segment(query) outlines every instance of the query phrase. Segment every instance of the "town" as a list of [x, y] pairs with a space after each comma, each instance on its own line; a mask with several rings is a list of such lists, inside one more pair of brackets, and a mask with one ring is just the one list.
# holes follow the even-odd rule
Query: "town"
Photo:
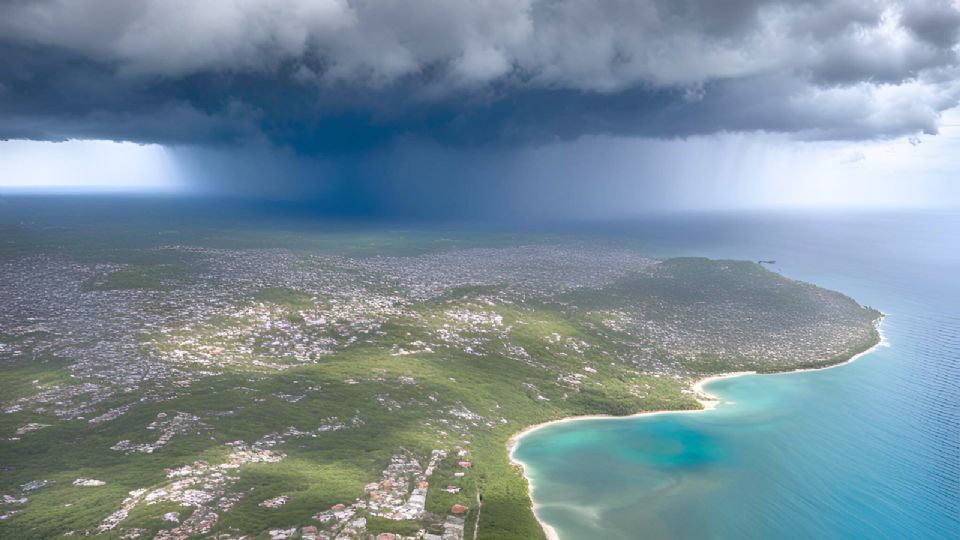
[[186, 244], [161, 244], [81, 256], [43, 249], [0, 257], [0, 367], [4, 384], [0, 463], [0, 536], [26, 538], [82, 536], [183, 540], [202, 536], [212, 538], [454, 540], [541, 536], [532, 515], [522, 472], [508, 462], [505, 445], [511, 435], [532, 424], [569, 415], [699, 408], [690, 385], [703, 374], [745, 370], [776, 371], [834, 363], [874, 343], [877, 313], [840, 294], [790, 280], [750, 262], [649, 258], [627, 249], [572, 242], [545, 242], [497, 247], [465, 247], [405, 255], [332, 253], [267, 247], [238, 249]]

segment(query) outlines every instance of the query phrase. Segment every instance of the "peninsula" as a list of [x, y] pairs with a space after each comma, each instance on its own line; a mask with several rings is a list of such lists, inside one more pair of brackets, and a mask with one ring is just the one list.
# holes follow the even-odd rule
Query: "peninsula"
[[566, 417], [702, 409], [694, 383], [711, 375], [742, 371], [771, 372], [823, 367], [840, 363], [878, 343], [878, 313], [839, 293], [788, 279], [753, 262], [697, 258], [651, 259], [631, 249], [557, 238], [401, 233], [257, 233], [194, 231], [112, 235], [97, 231], [16, 227], [0, 229], [0, 383], [4, 389], [0, 419], [0, 536], [30, 539], [90, 535], [107, 538], [425, 539], [542, 539], [545, 534], [532, 512], [525, 477], [506, 452], [507, 440], [529, 426]]

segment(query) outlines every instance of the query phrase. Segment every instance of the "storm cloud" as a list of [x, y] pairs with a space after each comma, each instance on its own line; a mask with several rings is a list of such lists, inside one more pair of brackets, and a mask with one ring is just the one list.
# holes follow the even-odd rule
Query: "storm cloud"
[[244, 0], [197, 2], [189, 0], [8, 0], [0, 4], [0, 137], [41, 139], [96, 138], [168, 144], [237, 145], [260, 143], [288, 147], [304, 155], [335, 155], [387, 147], [400, 138], [434, 140], [461, 147], [552, 143], [590, 135], [669, 137], [744, 131], [780, 132], [801, 139], [871, 139], [937, 132], [940, 113], [960, 101], [960, 7], [952, 0], [790, 0], [645, 0], [605, 2], [512, 0]]

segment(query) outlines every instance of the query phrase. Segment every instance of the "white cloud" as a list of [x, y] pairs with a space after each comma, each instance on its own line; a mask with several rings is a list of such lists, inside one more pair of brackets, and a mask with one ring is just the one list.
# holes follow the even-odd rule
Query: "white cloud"
[[[1, 34], [74, 49], [120, 63], [127, 71], [177, 76], [208, 70], [259, 71], [283, 61], [311, 62], [322, 71], [384, 83], [436, 66], [451, 67], [476, 79], [493, 80], [507, 74], [506, 66], [517, 66], [527, 83], [606, 91], [642, 83], [657, 86], [700, 84], [717, 79], [753, 75], [771, 70], [809, 71], [826, 76], [843, 76], [840, 66], [855, 66], [861, 79], [911, 78], [917, 70], [957, 62], [949, 25], [960, 25], [960, 12], [948, 2], [907, 3], [910, 27], [903, 20], [904, 5], [895, 0], [796, 1], [736, 1], [717, 4], [714, 0], [560, 1], [508, 0], [236, 0], [227, 1], [155, 0], [140, 2], [89, 0], [43, 0], [7, 3], [2, 9]], [[939, 14], [938, 39], [925, 39], [931, 13]]]

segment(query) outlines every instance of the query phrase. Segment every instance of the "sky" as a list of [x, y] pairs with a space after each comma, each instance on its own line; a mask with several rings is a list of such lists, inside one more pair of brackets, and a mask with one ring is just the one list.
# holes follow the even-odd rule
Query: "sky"
[[371, 216], [576, 217], [627, 217], [655, 210], [960, 206], [960, 0], [359, 0], [8, 0], [0, 3], [0, 192], [155, 193], [316, 202], [317, 211]]

